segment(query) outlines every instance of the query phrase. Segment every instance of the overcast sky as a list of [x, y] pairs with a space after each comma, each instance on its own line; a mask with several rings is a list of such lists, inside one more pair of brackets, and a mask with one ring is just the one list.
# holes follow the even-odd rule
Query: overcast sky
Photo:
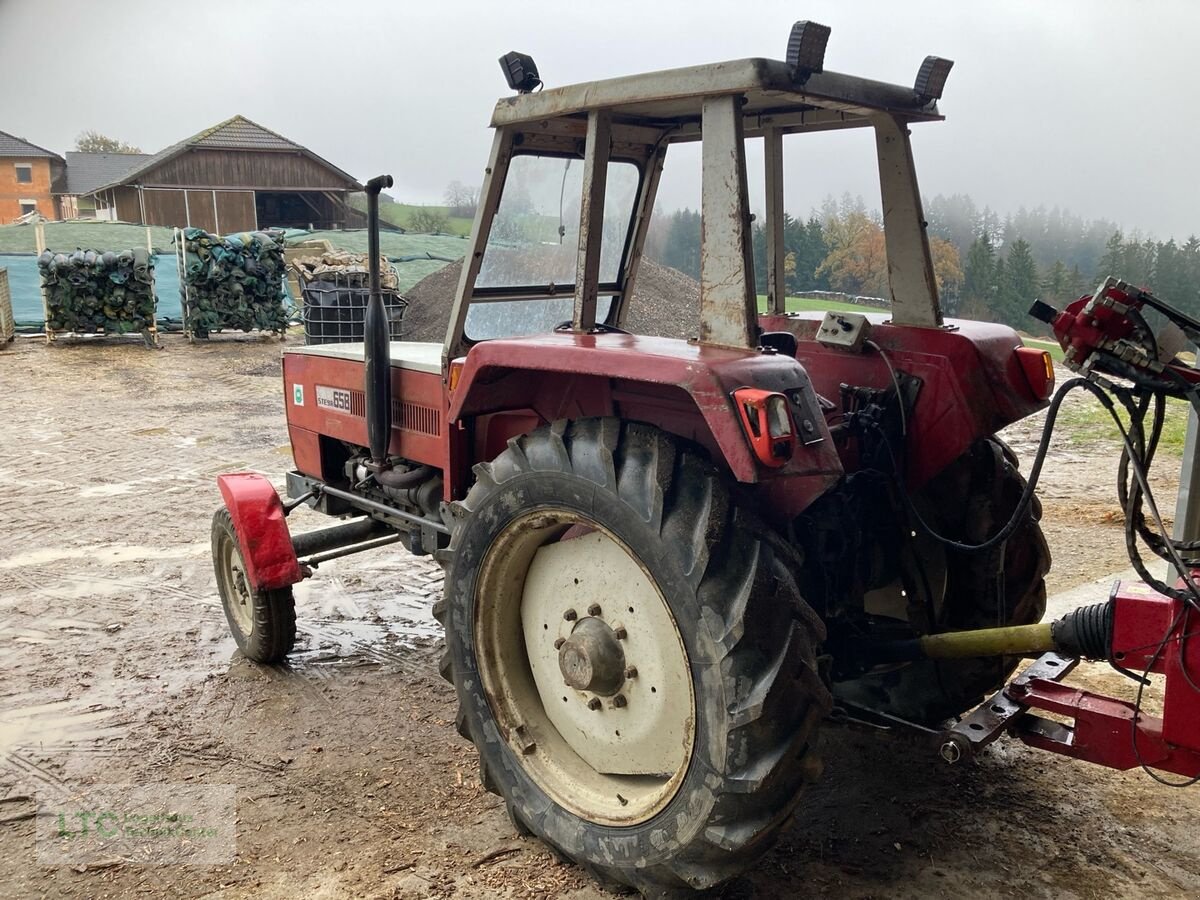
[[[302, 144], [363, 180], [384, 171], [394, 174], [398, 200], [438, 203], [449, 180], [479, 183], [489, 143], [487, 124], [493, 103], [506, 90], [496, 58], [512, 48], [534, 55], [547, 86], [747, 56], [783, 57], [791, 21], [805, 17], [832, 26], [826, 69], [910, 85], [926, 53], [956, 60], [941, 106], [948, 121], [914, 127], [914, 147], [924, 194], [963, 192], [1003, 213], [1025, 206], [1064, 206], [1088, 218], [1105, 217], [1159, 238], [1200, 232], [1200, 2], [1097, 0], [1025, 2], [869, 2], [798, 0], [791, 2], [625, 2], [369, 2], [365, 0], [173, 3], [132, 0], [0, 0], [0, 128], [60, 153], [71, 148], [78, 132], [92, 128], [154, 152], [238, 112]], [[879, 203], [871, 135], [864, 131], [790, 138], [787, 147], [787, 208], [804, 215], [827, 194], [860, 193], [872, 208]], [[668, 208], [698, 202], [698, 169], [691, 147], [669, 163], [660, 204]], [[752, 150], [751, 178], [760, 186], [757, 143]]]

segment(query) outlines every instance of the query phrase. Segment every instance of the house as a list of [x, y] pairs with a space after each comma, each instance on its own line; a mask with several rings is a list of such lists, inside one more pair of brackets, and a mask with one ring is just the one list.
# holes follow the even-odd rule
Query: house
[[91, 187], [87, 197], [94, 198], [97, 217], [158, 226], [196, 226], [219, 234], [272, 226], [342, 228], [354, 215], [347, 202], [349, 193], [364, 188], [350, 175], [304, 147], [239, 115], [220, 123], [144, 159], [101, 184]]
[[69, 151], [65, 154], [66, 164], [65, 192], [59, 195], [59, 210], [62, 219], [96, 218], [96, 205], [94, 190], [117, 179], [149, 159], [151, 155], [138, 153], [101, 153]]
[[65, 189], [66, 162], [61, 156], [13, 135], [0, 131], [0, 225], [7, 224], [29, 213], [37, 212], [48, 219], [56, 219], [60, 217], [55, 195]]

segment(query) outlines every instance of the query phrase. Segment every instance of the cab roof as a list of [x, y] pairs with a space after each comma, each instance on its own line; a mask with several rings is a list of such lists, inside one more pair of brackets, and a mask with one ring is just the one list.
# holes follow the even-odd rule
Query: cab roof
[[583, 119], [590, 110], [609, 109], [615, 122], [667, 130], [666, 141], [697, 140], [704, 98], [725, 95], [741, 95], [746, 99], [743, 106], [746, 135], [751, 136], [770, 125], [786, 132], [871, 125], [871, 116], [881, 113], [901, 116], [910, 121], [934, 121], [942, 119], [935, 101], [919, 96], [914, 88], [829, 71], [797, 76], [785, 61], [762, 58], [749, 58], [638, 74], [524, 93], [499, 100], [492, 115], [491, 127], [533, 126], [551, 119]]

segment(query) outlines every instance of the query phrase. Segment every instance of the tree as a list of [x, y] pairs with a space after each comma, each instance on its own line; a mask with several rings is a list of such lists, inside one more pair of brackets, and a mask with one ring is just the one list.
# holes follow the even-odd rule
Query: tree
[[448, 226], [448, 217], [437, 208], [421, 207], [414, 210], [409, 217], [408, 230], [420, 233], [432, 233], [445, 232]]
[[884, 297], [888, 295], [888, 280], [885, 241], [882, 227], [864, 212], [852, 207], [848, 213], [826, 223], [825, 239], [830, 251], [816, 271], [827, 276], [833, 289], [849, 293]]
[[697, 279], [700, 275], [701, 212], [688, 209], [674, 211], [671, 217], [664, 249], [663, 260], [664, 264]]
[[445, 202], [449, 209], [449, 215], [456, 217], [469, 218], [474, 216], [478, 203], [480, 190], [478, 186], [467, 186], [456, 180], [451, 182], [447, 186], [444, 196]]
[[139, 154], [143, 151], [138, 147], [102, 134], [94, 130], [86, 130], [77, 135], [75, 147], [77, 151], [91, 153], [104, 153]]
[[1028, 328], [1033, 321], [1027, 313], [1030, 306], [1037, 297], [1039, 281], [1037, 267], [1032, 255], [1030, 244], [1022, 238], [1017, 238], [1009, 248], [1005, 259], [1004, 278], [1000, 285], [998, 311], [1001, 321], [1015, 327]]
[[931, 237], [930, 242], [930, 250], [938, 292], [944, 306], [948, 312], [954, 313], [958, 306], [959, 294], [964, 278], [964, 273], [961, 265], [959, 252], [953, 243], [939, 237]]

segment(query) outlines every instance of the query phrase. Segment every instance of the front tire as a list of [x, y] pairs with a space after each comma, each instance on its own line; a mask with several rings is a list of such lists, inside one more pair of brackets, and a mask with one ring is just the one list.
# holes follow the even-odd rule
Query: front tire
[[[816, 724], [828, 711], [831, 699], [816, 672], [816, 647], [824, 637], [823, 625], [797, 592], [794, 556], [776, 535], [736, 503], [713, 465], [655, 428], [608, 418], [558, 423], [515, 439], [494, 462], [476, 467], [477, 482], [461, 505], [448, 554], [445, 600], [435, 610], [446, 629], [448, 673], [459, 695], [459, 729], [477, 745], [483, 785], [504, 797], [515, 826], [538, 836], [603, 881], [635, 887], [648, 896], [710, 887], [738, 874], [768, 847], [797, 804], [799, 789], [817, 766], [807, 754]], [[602, 685], [603, 653], [586, 661], [590, 687], [566, 680], [569, 667], [546, 674], [553, 646], [577, 641], [584, 623], [598, 642], [623, 653], [624, 677]]]
[[238, 648], [248, 658], [256, 662], [270, 664], [282, 662], [295, 645], [295, 606], [291, 587], [269, 590], [255, 590], [249, 584], [235, 528], [228, 510], [223, 507], [214, 514], [211, 534], [214, 569], [225, 615]]

